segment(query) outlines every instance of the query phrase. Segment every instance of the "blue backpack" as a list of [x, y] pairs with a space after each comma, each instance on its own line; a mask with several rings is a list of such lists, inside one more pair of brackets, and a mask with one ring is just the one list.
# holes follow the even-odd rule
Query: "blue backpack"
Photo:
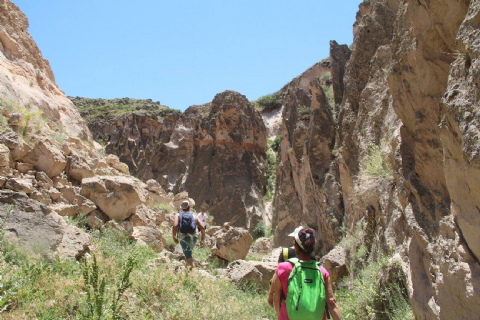
[[195, 217], [194, 217], [192, 212], [180, 212], [179, 215], [179, 229], [181, 233], [187, 234], [191, 234], [195, 233], [196, 229], [197, 226]]

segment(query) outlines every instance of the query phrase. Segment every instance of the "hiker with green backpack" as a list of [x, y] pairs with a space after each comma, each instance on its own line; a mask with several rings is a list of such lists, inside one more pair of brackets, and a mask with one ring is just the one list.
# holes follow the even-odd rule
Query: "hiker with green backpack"
[[325, 310], [327, 305], [333, 320], [340, 320], [339, 310], [334, 295], [328, 272], [314, 260], [310, 259], [310, 254], [313, 252], [315, 244], [315, 231], [310, 228], [303, 228], [295, 236], [293, 243], [296, 254], [296, 258], [291, 258], [284, 262], [280, 263], [277, 268], [272, 284], [274, 293], [273, 298], [276, 311], [279, 320], [318, 320], [327, 318]]

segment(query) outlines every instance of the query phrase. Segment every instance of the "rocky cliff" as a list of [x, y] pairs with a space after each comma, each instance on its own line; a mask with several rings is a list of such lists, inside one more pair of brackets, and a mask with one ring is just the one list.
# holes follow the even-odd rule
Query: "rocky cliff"
[[12, 105], [21, 105], [33, 112], [40, 110], [50, 123], [50, 130], [59, 133], [67, 130], [70, 135], [91, 141], [91, 137], [84, 121], [72, 103], [58, 87], [48, 61], [43, 58], [39, 49], [27, 30], [29, 25], [26, 16], [20, 11], [18, 7], [9, 0], [0, 0], [0, 103], [4, 109]]
[[477, 186], [478, 175], [479, 37], [480, 5], [478, 1], [388, 1], [364, 2], [357, 17], [352, 54], [346, 68], [344, 83], [345, 89], [339, 115], [336, 150], [344, 209], [344, 230], [364, 229], [364, 241], [371, 256], [379, 253], [396, 254], [400, 257], [412, 308], [417, 319], [473, 319], [478, 317], [480, 280], [478, 225], [480, 221]]
[[[165, 108], [162, 112], [159, 105], [148, 111], [143, 105], [142, 112], [128, 112], [123, 115], [118, 115], [113, 121], [90, 117], [89, 126], [94, 136], [105, 140], [107, 152], [117, 154], [122, 161], [128, 164], [131, 172], [144, 180], [155, 179], [166, 189], [175, 193], [186, 191], [195, 200], [197, 208], [206, 207], [217, 223], [229, 222], [233, 225], [246, 227], [252, 230], [262, 218], [263, 208], [263, 197], [266, 180], [266, 158], [265, 154], [266, 142], [266, 130], [261, 117], [252, 104], [241, 94], [231, 91], [226, 91], [217, 95], [211, 103], [200, 106], [192, 106], [183, 114]], [[87, 112], [85, 106], [95, 104], [91, 99], [72, 99], [86, 117], [91, 113]], [[118, 106], [122, 101], [103, 101], [103, 103]]]

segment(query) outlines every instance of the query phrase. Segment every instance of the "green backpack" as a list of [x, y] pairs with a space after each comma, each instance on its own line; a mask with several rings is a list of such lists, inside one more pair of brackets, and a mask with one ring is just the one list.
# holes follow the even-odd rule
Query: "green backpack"
[[288, 315], [290, 320], [315, 320], [322, 319], [325, 310], [326, 300], [326, 290], [322, 271], [321, 271], [317, 262], [313, 260], [309, 261], [303, 261], [296, 258], [292, 258], [287, 261], [294, 265], [287, 282], [287, 297], [285, 302]]

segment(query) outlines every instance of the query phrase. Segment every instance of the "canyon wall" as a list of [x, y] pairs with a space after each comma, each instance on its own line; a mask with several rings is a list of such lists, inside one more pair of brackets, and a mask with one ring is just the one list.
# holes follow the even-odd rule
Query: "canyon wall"
[[[266, 128], [259, 113], [243, 95], [233, 91], [226, 91], [215, 96], [212, 102], [205, 105], [189, 107], [183, 114], [170, 110], [159, 114], [133, 112], [120, 116], [112, 121], [90, 120], [89, 126], [95, 137], [107, 140], [106, 152], [118, 155], [120, 160], [128, 164], [131, 172], [144, 180], [155, 179], [167, 190], [176, 193], [187, 191], [196, 204], [196, 211], [204, 206], [214, 218], [216, 225], [226, 222], [253, 230], [262, 219], [264, 211], [263, 197], [266, 183]], [[81, 111], [83, 105], [94, 103], [88, 99], [72, 98]]]

